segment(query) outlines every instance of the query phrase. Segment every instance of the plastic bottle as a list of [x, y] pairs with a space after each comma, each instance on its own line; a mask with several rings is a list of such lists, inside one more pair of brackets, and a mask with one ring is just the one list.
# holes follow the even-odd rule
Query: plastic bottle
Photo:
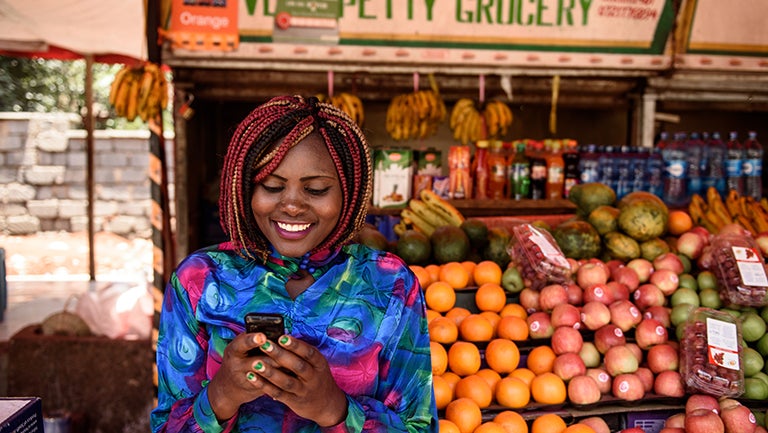
[[529, 198], [530, 192], [530, 161], [526, 155], [526, 144], [523, 140], [515, 142], [515, 153], [510, 166], [510, 198], [517, 200], [525, 199]]
[[580, 182], [583, 183], [600, 182], [599, 161], [599, 155], [597, 151], [598, 148], [596, 144], [586, 144], [580, 152], [579, 157], [579, 162]]
[[550, 145], [549, 150], [546, 154], [547, 176], [547, 180], [545, 192], [546, 199], [560, 199], [563, 197], [564, 183], [564, 174], [565, 164], [562, 151], [562, 141], [558, 140], [551, 140], [545, 143]]
[[684, 134], [678, 133], [670, 142], [665, 145], [661, 151], [664, 162], [664, 180], [663, 199], [667, 205], [674, 207], [683, 207], [687, 202], [687, 180], [688, 164], [684, 139]]
[[488, 189], [489, 173], [487, 162], [487, 157], [489, 144], [488, 140], [478, 140], [475, 144], [475, 153], [472, 166], [472, 171], [474, 178], [473, 182], [474, 188], [473, 198], [478, 199], [489, 199]]
[[754, 131], [749, 131], [747, 140], [744, 143], [744, 154], [745, 156], [743, 164], [744, 192], [744, 196], [750, 196], [759, 201], [762, 196], [762, 175], [763, 149], [761, 144], [757, 139], [757, 133]]
[[618, 182], [617, 171], [617, 153], [613, 145], [605, 145], [599, 154], [599, 158], [600, 182], [610, 187], [616, 192]]
[[580, 178], [579, 165], [580, 157], [576, 140], [568, 140], [563, 153], [564, 167], [564, 178], [563, 197], [568, 198], [571, 188], [579, 182]]
[[540, 141], [532, 141], [531, 144], [532, 150], [530, 160], [530, 199], [544, 199], [546, 194], [547, 172], [547, 165], [543, 149], [543, 143]]
[[686, 153], [688, 162], [687, 173], [687, 194], [689, 198], [694, 194], [701, 194], [703, 190], [702, 185], [702, 166], [705, 165], [704, 154], [705, 143], [700, 138], [700, 134], [696, 132], [692, 132], [685, 142]]
[[629, 145], [621, 145], [615, 155], [614, 161], [616, 182], [616, 186], [615, 190], [617, 198], [621, 198], [630, 192], [632, 183], [631, 173], [632, 156], [632, 152]]
[[702, 188], [705, 192], [708, 188], [713, 187], [720, 193], [721, 197], [725, 197], [727, 193], [726, 177], [726, 164], [727, 146], [722, 140], [719, 132], [713, 132], [706, 141], [706, 168], [702, 174], [703, 178]]
[[729, 133], [729, 138], [727, 144], [726, 175], [727, 173], [727, 190], [735, 190], [737, 193], [742, 194], [744, 189], [744, 183], [742, 174], [743, 166], [743, 148], [741, 144], [738, 140], [738, 136], [737, 132], [733, 131]]
[[503, 150], [503, 142], [499, 140], [493, 140], [490, 144], [489, 152], [487, 156], [488, 176], [488, 198], [495, 200], [503, 199], [505, 196], [505, 192], [507, 181], [507, 162]]
[[646, 163], [645, 173], [644, 176], [647, 176], [647, 183], [644, 183], [644, 190], [657, 196], [662, 198], [664, 194], [664, 171], [665, 169], [661, 149], [657, 148], [650, 149], [650, 153]]
[[630, 150], [632, 155], [630, 168], [631, 176], [631, 182], [630, 191], [648, 191], [648, 177], [646, 173], [647, 162], [650, 157], [650, 153], [651, 149], [646, 147], [634, 147]]

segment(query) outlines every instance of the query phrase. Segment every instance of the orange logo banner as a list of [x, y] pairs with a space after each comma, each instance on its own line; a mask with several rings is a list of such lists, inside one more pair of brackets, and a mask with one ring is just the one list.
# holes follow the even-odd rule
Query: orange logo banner
[[170, 28], [166, 36], [171, 40], [174, 48], [180, 48], [192, 50], [231, 51], [235, 50], [239, 44], [237, 0], [173, 0], [172, 4]]

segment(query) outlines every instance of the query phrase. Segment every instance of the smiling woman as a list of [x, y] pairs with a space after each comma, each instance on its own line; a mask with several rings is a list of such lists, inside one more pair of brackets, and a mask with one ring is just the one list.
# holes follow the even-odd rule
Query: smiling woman
[[[437, 431], [436, 404], [432, 395], [432, 368], [424, 297], [419, 281], [402, 259], [384, 251], [352, 243], [363, 224], [371, 194], [372, 172], [367, 141], [358, 126], [342, 111], [315, 98], [277, 97], [252, 111], [234, 132], [223, 166], [219, 204], [222, 226], [230, 241], [194, 252], [177, 267], [165, 292], [157, 345], [158, 405], [152, 414], [153, 431], [178, 431], [220, 429], [308, 432], [330, 427], [332, 431], [360, 430], [364, 426], [370, 431]], [[269, 341], [262, 331], [244, 332], [243, 319], [248, 313], [279, 314], [284, 319], [285, 333]]]

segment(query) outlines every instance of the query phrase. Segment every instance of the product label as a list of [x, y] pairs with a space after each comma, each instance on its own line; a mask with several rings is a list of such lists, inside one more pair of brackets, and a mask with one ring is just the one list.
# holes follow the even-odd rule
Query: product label
[[735, 324], [711, 318], [706, 318], [709, 363], [734, 370], [739, 370], [740, 366], [738, 352], [738, 338], [737, 329]]
[[734, 159], [726, 159], [726, 171], [728, 177], [738, 177], [742, 175], [742, 161]]
[[762, 260], [762, 254], [751, 248], [733, 246], [732, 249], [734, 258], [736, 259], [738, 269], [743, 283], [749, 286], [768, 287], [768, 278]]
[[742, 174], [745, 176], [753, 176], [760, 177], [762, 172], [762, 161], [758, 159], [748, 159], [743, 161], [742, 168]]
[[683, 160], [670, 160], [666, 162], [665, 170], [669, 177], [675, 179], [679, 179], [684, 178], [687, 171], [687, 161]]

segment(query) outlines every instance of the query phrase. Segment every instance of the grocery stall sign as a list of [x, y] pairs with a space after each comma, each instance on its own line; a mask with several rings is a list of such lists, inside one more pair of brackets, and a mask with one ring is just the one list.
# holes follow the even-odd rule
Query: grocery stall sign
[[[339, 0], [338, 19], [324, 18], [334, 22], [337, 39], [333, 42], [343, 45], [418, 48], [578, 52], [586, 53], [663, 54], [674, 20], [673, 0], [455, 0], [450, 2], [431, 0]], [[290, 3], [306, 8], [310, 4], [335, 3], [305, 0], [287, 0], [274, 1], [243, 0], [246, 6], [240, 8], [238, 23], [242, 42], [279, 42], [291, 25], [290, 20], [278, 19], [278, 6]], [[330, 39], [318, 38], [304, 38], [303, 42], [327, 43]]]
[[740, 0], [736, 1], [710, 0], [690, 0], [689, 6], [685, 13], [689, 25], [684, 52], [695, 54], [760, 56], [768, 56], [768, 27], [765, 22], [768, 17], [768, 2], [764, 0]]
[[238, 15], [238, 0], [172, 0], [169, 28], [163, 35], [171, 41], [173, 47], [199, 51], [231, 51], [237, 49], [239, 42]]

